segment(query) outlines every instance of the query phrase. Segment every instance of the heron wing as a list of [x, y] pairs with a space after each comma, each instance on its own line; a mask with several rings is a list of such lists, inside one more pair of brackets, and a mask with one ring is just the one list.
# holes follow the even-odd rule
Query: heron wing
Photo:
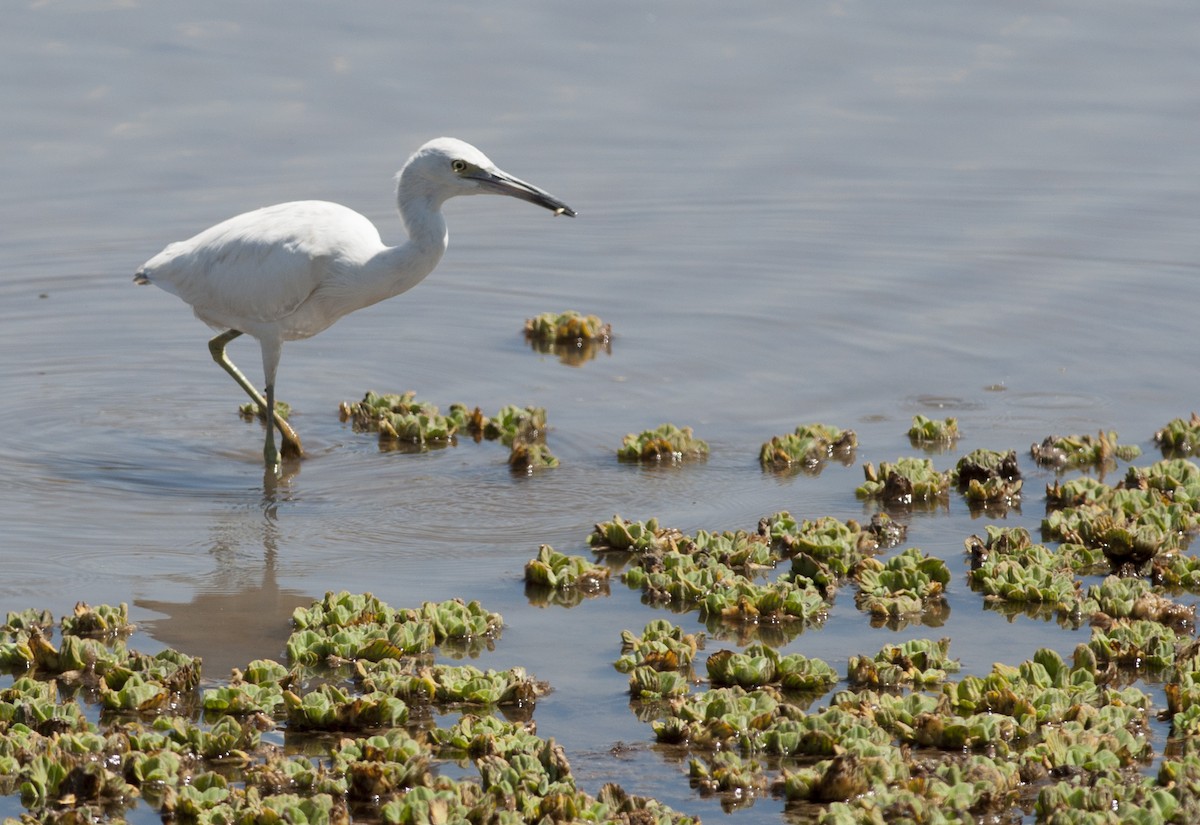
[[175, 294], [192, 306], [200, 318], [217, 327], [241, 328], [256, 323], [276, 323], [297, 311], [345, 262], [363, 259], [381, 246], [378, 231], [368, 219], [347, 207], [318, 200], [279, 204], [239, 215], [212, 227], [187, 240], [171, 244], [141, 269], [150, 281]]

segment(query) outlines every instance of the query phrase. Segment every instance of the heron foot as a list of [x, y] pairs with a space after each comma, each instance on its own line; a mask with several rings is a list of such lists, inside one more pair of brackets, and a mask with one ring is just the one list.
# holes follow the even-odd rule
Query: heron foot
[[291, 438], [285, 433], [281, 433], [281, 454], [284, 459], [297, 460], [305, 458], [306, 456], [300, 441], [293, 431]]

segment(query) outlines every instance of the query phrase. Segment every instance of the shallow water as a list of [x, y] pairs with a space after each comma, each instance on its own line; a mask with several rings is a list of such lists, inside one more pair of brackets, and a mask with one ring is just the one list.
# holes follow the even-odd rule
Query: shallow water
[[[531, 607], [522, 594], [521, 569], [542, 542], [579, 554], [592, 524], [617, 513], [694, 530], [750, 528], [771, 512], [863, 518], [873, 512], [854, 498], [861, 463], [915, 454], [904, 435], [913, 414], [958, 417], [965, 439], [937, 467], [976, 447], [1023, 450], [1048, 435], [1114, 429], [1152, 458], [1151, 433], [1195, 407], [1196, 214], [1200, 211], [1198, 12], [1181, 1], [1108, 8], [1065, 2], [1030, 8], [943, 3], [920, 6], [607, 4], [603, 10], [516, 3], [484, 14], [464, 5], [403, 11], [381, 2], [342, 6], [216, 3], [188, 11], [138, 3], [62, 2], [11, 9], [0, 37], [5, 120], [0, 155], [0, 520], [5, 563], [0, 610], [130, 602], [143, 649], [169, 644], [202, 656], [212, 679], [255, 657], [280, 657], [291, 609], [329, 590], [372, 591], [396, 607], [462, 595], [505, 615], [504, 635], [482, 666], [523, 665], [556, 688], [535, 710], [540, 733], [560, 740], [586, 788], [611, 779], [713, 820], [721, 809], [688, 789], [684, 767], [651, 750], [651, 732], [628, 711], [624, 677], [612, 670], [621, 632], [659, 616], [623, 587], [573, 609]], [[443, 132], [475, 142], [504, 168], [562, 196], [581, 216], [555, 220], [523, 203], [477, 198], [447, 204], [452, 246], [435, 274], [411, 293], [357, 313], [315, 339], [287, 346], [278, 384], [312, 457], [276, 484], [263, 483], [260, 428], [236, 417], [239, 391], [207, 356], [208, 331], [172, 295], [130, 285], [133, 270], [163, 246], [243, 209], [312, 196], [350, 204], [398, 241], [389, 176], [418, 144]], [[788, 646], [835, 664], [899, 638], [949, 635], [968, 672], [1023, 660], [1043, 644], [1070, 651], [1081, 637], [1051, 623], [987, 613], [963, 582], [962, 539], [987, 524], [955, 497], [947, 509], [911, 514], [909, 543], [945, 558], [956, 573], [945, 627], [874, 630], [843, 591], [828, 622]], [[367, 390], [414, 391], [437, 404], [545, 406], [561, 469], [514, 479], [498, 446], [466, 444], [422, 454], [385, 453], [338, 421], [336, 405]], [[810, 420], [857, 430], [856, 463], [781, 480], [757, 468], [759, 444]], [[569, 307], [597, 314], [614, 325], [613, 351], [576, 368], [531, 351], [518, 333], [526, 316]], [[707, 463], [666, 472], [619, 465], [612, 456], [623, 435], [667, 421], [690, 425], [713, 446]], [[1047, 475], [1024, 458], [1026, 501], [1004, 523], [1038, 526]], [[230, 354], [257, 377], [257, 346], [239, 339]], [[778, 820], [779, 803], [766, 798], [734, 818]]]

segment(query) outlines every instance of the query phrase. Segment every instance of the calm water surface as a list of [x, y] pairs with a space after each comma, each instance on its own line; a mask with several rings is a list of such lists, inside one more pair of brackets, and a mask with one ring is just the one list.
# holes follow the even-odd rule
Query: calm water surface
[[[255, 657], [280, 657], [292, 608], [330, 590], [372, 591], [397, 607], [461, 595], [503, 613], [507, 627], [482, 667], [524, 666], [556, 689], [536, 707], [540, 734], [560, 740], [589, 791], [610, 779], [718, 822], [722, 809], [687, 788], [685, 766], [652, 750], [652, 732], [630, 713], [616, 659], [620, 632], [659, 616], [623, 587], [573, 609], [532, 607], [523, 597], [522, 567], [542, 542], [578, 554], [593, 523], [618, 513], [694, 530], [751, 528], [769, 512], [863, 518], [873, 512], [854, 498], [863, 463], [915, 454], [904, 435], [913, 414], [958, 417], [966, 438], [937, 467], [976, 447], [1024, 450], [1047, 435], [1112, 429], [1153, 456], [1153, 430], [1197, 407], [1196, 325], [1200, 160], [1195, 129], [1200, 112], [1200, 11], [1185, 1], [1098, 8], [1093, 4], [748, 4], [612, 3], [600, 9], [521, 1], [499, 8], [213, 2], [187, 11], [136, 2], [43, 2], [10, 9], [1, 31], [0, 146], [0, 536], [5, 564], [0, 611], [44, 606], [62, 615], [77, 601], [131, 603], [142, 650], [171, 645], [202, 656], [211, 679]], [[475, 142], [501, 166], [558, 194], [581, 213], [573, 222], [513, 201], [478, 198], [448, 204], [451, 249], [428, 283], [286, 349], [278, 386], [313, 457], [276, 484], [263, 484], [260, 428], [236, 417], [240, 392], [207, 356], [208, 330], [166, 292], [132, 287], [132, 271], [164, 245], [238, 212], [277, 201], [322, 197], [358, 208], [398, 242], [390, 176], [417, 145], [442, 133]], [[961, 540], [986, 526], [955, 497], [947, 508], [910, 516], [909, 543], [945, 558], [956, 573], [945, 627], [873, 630], [844, 589], [827, 622], [789, 645], [843, 670], [847, 656], [905, 638], [950, 635], [968, 673], [1022, 660], [1046, 644], [1068, 652], [1084, 635], [1024, 617], [1007, 624], [965, 587]], [[529, 479], [510, 476], [502, 447], [470, 444], [414, 455], [384, 452], [337, 421], [336, 405], [367, 390], [414, 391], [437, 404], [545, 406], [561, 468]], [[853, 465], [781, 480], [758, 470], [760, 443], [811, 420], [856, 429], [861, 446]], [[529, 350], [518, 333], [526, 316], [569, 307], [598, 314], [614, 325], [613, 352], [575, 368]], [[667, 421], [690, 425], [713, 446], [707, 464], [659, 472], [616, 464], [620, 437]], [[1026, 501], [1003, 522], [1037, 527], [1047, 476], [1024, 458]], [[736, 821], [779, 821], [781, 804], [764, 798], [734, 814]], [[243, 339], [230, 352], [257, 379], [258, 347]]]

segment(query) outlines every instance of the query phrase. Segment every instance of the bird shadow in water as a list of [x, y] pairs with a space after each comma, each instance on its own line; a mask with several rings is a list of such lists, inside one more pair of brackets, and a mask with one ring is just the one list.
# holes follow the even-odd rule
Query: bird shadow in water
[[246, 544], [247, 530], [233, 519], [216, 527], [218, 534], [210, 551], [217, 565], [213, 573], [198, 582], [193, 576], [186, 581], [196, 588], [191, 600], [183, 603], [141, 598], [134, 605], [166, 616], [141, 622], [144, 630], [160, 643], [202, 659], [203, 672], [208, 679], [226, 679], [233, 667], [243, 668], [251, 661], [262, 658], [283, 659], [286, 641], [291, 631], [290, 618], [296, 607], [307, 607], [314, 600], [311, 594], [279, 587], [276, 579], [279, 531], [277, 521], [278, 495], [286, 489], [287, 479], [266, 471], [260, 510], [253, 512], [262, 548], [261, 564], [247, 564]]

